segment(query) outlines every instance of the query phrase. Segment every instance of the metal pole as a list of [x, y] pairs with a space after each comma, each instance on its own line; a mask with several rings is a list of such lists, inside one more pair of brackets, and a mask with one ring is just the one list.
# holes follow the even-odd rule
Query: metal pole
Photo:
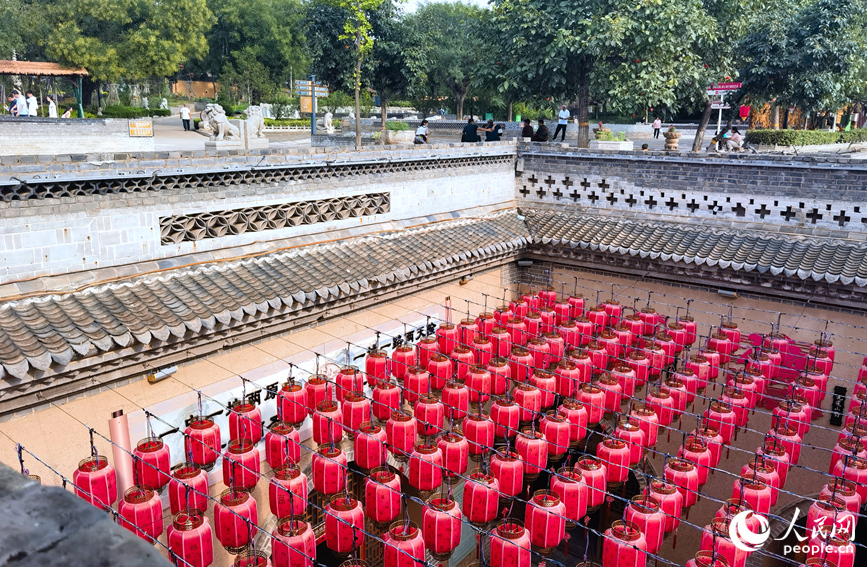
[[316, 107], [315, 84], [315, 75], [310, 75], [311, 81], [310, 89], [312, 109], [311, 120], [311, 136], [315, 136], [316, 132]]
[[78, 109], [79, 118], [84, 118], [83, 101], [83, 81], [81, 76], [79, 76], [77, 81]]
[[717, 125], [716, 134], [718, 135], [721, 130], [722, 108], [724, 105], [724, 101], [725, 91], [720, 91], [720, 106], [718, 114], [718, 121]]

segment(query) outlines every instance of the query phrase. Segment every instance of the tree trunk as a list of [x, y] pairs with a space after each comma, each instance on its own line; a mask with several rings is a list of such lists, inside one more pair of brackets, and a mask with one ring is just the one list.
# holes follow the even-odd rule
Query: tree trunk
[[[361, 53], [357, 49], [356, 54], [355, 83], [355, 123], [356, 145], [357, 150], [362, 150], [360, 112], [360, 92], [361, 60]], [[357, 40], [357, 45], [360, 45], [360, 37]]]
[[789, 129], [789, 111], [787, 106], [786, 109], [784, 113], [783, 125], [783, 129], [785, 130]]
[[463, 117], [463, 111], [465, 96], [465, 94], [461, 94], [455, 93], [456, 104], [457, 120], [461, 121]]
[[778, 105], [774, 104], [772, 108], [772, 126], [773, 130], [780, 130], [780, 110]]
[[511, 122], [512, 121], [513, 111], [513, 103], [511, 100], [508, 105], [508, 117], [507, 121]]
[[585, 78], [578, 87], [578, 120], [579, 126], [578, 130], [577, 147], [581, 148], [585, 148], [589, 147], [590, 136], [589, 119], [589, 80]]
[[380, 140], [382, 145], [385, 145], [385, 135], [384, 137], [385, 130], [385, 126], [387, 118], [387, 100], [380, 93], [381, 117], [381, 133]]
[[712, 110], [711, 106], [712, 104], [710, 99], [708, 99], [699, 125], [694, 140], [692, 150], [694, 152], [701, 153], [705, 131], [709, 122]]

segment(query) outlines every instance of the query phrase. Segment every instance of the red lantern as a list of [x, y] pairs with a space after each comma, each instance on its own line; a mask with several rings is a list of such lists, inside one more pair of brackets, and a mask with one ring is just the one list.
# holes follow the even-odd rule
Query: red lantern
[[601, 421], [604, 414], [604, 410], [605, 394], [602, 389], [595, 385], [587, 383], [583, 383], [579, 388], [577, 399], [584, 405], [588, 412], [588, 425], [595, 425]]
[[552, 331], [553, 332], [543, 333], [543, 337], [546, 341], [549, 347], [550, 361], [551, 363], [555, 364], [561, 361], [565, 354], [565, 342], [563, 338], [559, 333]]
[[602, 555], [602, 567], [644, 567], [646, 563], [646, 555], [647, 543], [644, 536], [633, 522], [617, 520], [605, 531]]
[[576, 390], [579, 384], [580, 372], [575, 364], [568, 360], [563, 360], [558, 363], [555, 371], [556, 383], [556, 392], [565, 398], [571, 397]]
[[857, 523], [857, 517], [847, 509], [846, 504], [843, 500], [835, 497], [824, 499], [820, 498], [812, 503], [807, 514], [806, 531], [813, 533], [821, 532], [825, 533], [849, 530], [854, 529]]
[[[564, 321], [556, 330], [563, 338], [567, 350], [580, 348], [582, 345], [582, 329], [579, 329], [578, 324], [576, 320], [571, 320], [569, 321]], [[587, 319], [586, 323], [592, 331], [592, 324]], [[581, 318], [582, 323], [585, 319]]]
[[356, 464], [361, 468], [365, 470], [370, 470], [384, 465], [387, 458], [387, 436], [385, 430], [379, 426], [369, 422], [365, 422], [361, 426], [354, 440], [354, 453]]
[[512, 379], [516, 382], [523, 383], [527, 382], [533, 372], [533, 356], [525, 349], [521, 347], [513, 347], [509, 359], [509, 363]]
[[716, 467], [720, 461], [722, 448], [724, 444], [723, 438], [715, 428], [711, 427], [704, 427], [695, 430], [691, 433], [694, 437], [703, 441], [711, 452], [711, 456], [710, 467]]
[[517, 316], [506, 321], [505, 326], [509, 334], [511, 343], [514, 345], [521, 346], [525, 345], [528, 338], [528, 333], [527, 324], [524, 318]]
[[461, 541], [461, 524], [462, 514], [455, 501], [447, 498], [436, 498], [424, 505], [422, 529], [425, 547], [436, 561], [443, 562], [449, 559]]
[[770, 488], [771, 500], [771, 506], [775, 505], [777, 500], [780, 486], [780, 482], [779, 475], [771, 464], [766, 462], [763, 456], [758, 458], [750, 459], [746, 465], [742, 468], [741, 474], [741, 478], [758, 479], [765, 483]]
[[660, 507], [659, 503], [652, 497], [640, 495], [632, 498], [626, 508], [625, 519], [636, 525], [645, 538], [648, 553], [656, 554], [662, 546], [665, 530], [666, 518]]
[[185, 453], [190, 456], [191, 461], [207, 470], [211, 469], [220, 455], [221, 447], [221, 436], [219, 427], [211, 420], [205, 417], [197, 416], [185, 430], [184, 438], [185, 442]]
[[388, 381], [390, 372], [389, 367], [390, 361], [385, 351], [379, 350], [369, 350], [365, 360], [365, 372], [367, 376], [368, 386], [374, 387], [378, 380]]
[[697, 469], [694, 464], [683, 459], [669, 459], [664, 468], [664, 478], [668, 481], [677, 486], [679, 491], [683, 497], [683, 507], [688, 508], [695, 504], [698, 498], [697, 492], [699, 488], [699, 475]]
[[606, 371], [596, 382], [596, 386], [602, 389], [604, 393], [604, 399], [603, 404], [605, 413], [613, 413], [619, 411], [622, 400], [622, 389], [618, 381]]
[[298, 463], [300, 460], [300, 434], [293, 426], [288, 423], [278, 421], [272, 425], [265, 437], [265, 448], [266, 460], [272, 469], [276, 468], [286, 463]]
[[541, 370], [536, 370], [534, 374], [529, 380], [530, 384], [534, 385], [539, 390], [541, 407], [543, 409], [551, 408], [554, 403], [556, 392], [556, 378], [549, 372]]
[[390, 366], [390, 370], [397, 380], [401, 381], [405, 379], [408, 369], [416, 365], [417, 353], [415, 345], [411, 344], [406, 344], [396, 347], [392, 353]]
[[438, 343], [436, 338], [428, 336], [421, 339], [417, 344], [419, 360], [418, 365], [424, 368], [428, 368], [429, 362], [432, 356], [437, 353]]
[[461, 345], [468, 346], [472, 345], [474, 339], [479, 336], [479, 329], [476, 323], [476, 319], [468, 318], [462, 320], [458, 327], [459, 341]]
[[540, 336], [532, 338], [528, 341], [526, 350], [529, 352], [533, 360], [531, 365], [536, 369], [547, 369], [550, 363], [550, 349], [546, 340]]
[[698, 377], [692, 369], [685, 367], [682, 370], [674, 372], [672, 375], [672, 379], [682, 383], [687, 393], [686, 396], [685, 404], [688, 404], [694, 400], [698, 389]]
[[316, 538], [312, 527], [309, 523], [298, 519], [280, 518], [272, 534], [272, 557], [273, 567], [313, 567], [316, 554]]
[[860, 497], [862, 502], [867, 501], [867, 460], [861, 459], [857, 457], [848, 457], [838, 461], [833, 475], [852, 481], [856, 486], [856, 491]]
[[749, 512], [744, 519], [746, 527], [752, 532], [757, 534], [763, 532], [763, 520], [764, 518], [753, 512], [751, 507], [744, 499], [730, 499], [726, 500], [722, 507], [717, 511], [714, 517], [719, 518], [727, 518], [731, 519], [741, 512]]
[[566, 519], [565, 530], [571, 530], [581, 523], [586, 514], [588, 501], [588, 487], [583, 481], [582, 475], [572, 467], [562, 467], [552, 479], [550, 488], [559, 496], [564, 508], [563, 514]]
[[606, 369], [610, 358], [607, 350], [604, 344], [596, 341], [593, 341], [587, 345], [586, 349], [590, 356], [594, 372], [600, 372]]
[[494, 328], [490, 336], [490, 340], [494, 346], [494, 353], [496, 358], [508, 359], [511, 353], [512, 346], [511, 336], [506, 328], [502, 326], [499, 326]]
[[498, 509], [499, 487], [495, 477], [484, 472], [480, 469], [475, 469], [470, 475], [464, 486], [463, 503], [463, 514], [471, 524], [477, 527], [484, 527], [496, 517]]
[[783, 423], [777, 423], [768, 433], [769, 436], [775, 438], [785, 449], [789, 455], [791, 464], [797, 465], [799, 460], [802, 441], [802, 437], [793, 429], [787, 428]]
[[348, 497], [342, 494], [335, 494], [325, 507], [326, 541], [327, 547], [337, 556], [347, 556], [364, 543], [364, 514], [360, 502], [352, 497]]
[[437, 444], [443, 456], [443, 465], [447, 469], [446, 476], [447, 482], [452, 485], [459, 482], [463, 473], [466, 469], [468, 464], [469, 449], [469, 445], [466, 439], [458, 433], [452, 431], [441, 436]]
[[306, 475], [300, 471], [297, 465], [291, 464], [285, 464], [274, 470], [274, 475], [269, 484], [269, 504], [271, 512], [278, 518], [294, 515], [302, 517], [307, 508], [308, 494], [308, 480]]
[[690, 372], [695, 376], [696, 388], [694, 393], [703, 392], [711, 379], [711, 369], [709, 360], [703, 354], [699, 353], [691, 356], [684, 364], [685, 368], [684, 372]]
[[175, 516], [167, 531], [167, 543], [170, 551], [193, 567], [208, 567], [213, 561], [213, 554], [212, 529], [208, 520], [200, 510], [192, 509], [182, 511]]
[[333, 385], [329, 383], [324, 375], [318, 374], [310, 377], [307, 381], [305, 386], [306, 402], [308, 410], [308, 414], [312, 416], [316, 410], [318, 404], [326, 400], [333, 400]]
[[594, 307], [587, 310], [586, 316], [594, 326], [594, 333], [599, 334], [609, 326], [610, 316], [605, 310], [604, 305], [599, 305], [599, 304]]
[[631, 450], [627, 443], [620, 439], [608, 437], [603, 440], [597, 447], [597, 457], [605, 464], [606, 470], [606, 481], [608, 485], [619, 486], [628, 478]]
[[344, 426], [347, 430], [347, 438], [353, 439], [361, 424], [370, 419], [371, 409], [371, 405], [370, 400], [358, 393], [354, 392], [347, 392], [344, 396], [341, 407], [341, 412]]
[[[581, 351], [573, 350], [569, 352], [569, 361], [576, 365], [578, 372], [578, 377], [579, 383], [589, 383], [592, 376], [593, 365], [589, 354], [582, 349]], [[577, 395], [579, 384], [575, 384], [574, 394]]]
[[675, 345], [675, 352], [679, 353], [683, 351], [687, 343], [688, 334], [685, 326], [678, 321], [667, 324], [667, 331]]
[[386, 432], [389, 446], [389, 450], [398, 461], [406, 461], [415, 444], [417, 433], [417, 427], [415, 418], [399, 411], [393, 411], [386, 427]]
[[479, 336], [475, 338], [469, 346], [473, 352], [475, 364], [482, 367], [486, 367], [494, 357], [494, 346], [488, 338]]
[[327, 445], [321, 445], [313, 456], [311, 465], [314, 488], [319, 492], [326, 495], [338, 493], [344, 491], [346, 484], [347, 458], [340, 448]]
[[557, 412], [566, 418], [570, 425], [569, 429], [570, 433], [570, 446], [574, 448], [578, 446], [581, 440], [586, 436], [588, 415], [586, 407], [582, 404], [572, 399], [565, 399]]
[[721, 365], [720, 359], [722, 355], [711, 348], [707, 348], [698, 350], [698, 354], [704, 357], [708, 363], [708, 378], [713, 383], [718, 376]]
[[135, 486], [126, 491], [118, 506], [119, 523], [123, 527], [145, 540], [151, 542], [157, 539], [163, 533], [162, 505], [158, 494], [148, 486], [141, 487]]
[[337, 401], [342, 403], [347, 393], [362, 393], [364, 380], [360, 372], [356, 369], [351, 367], [344, 367], [339, 371], [335, 377]]
[[446, 355], [450, 355], [452, 351], [459, 342], [459, 333], [455, 325], [448, 323], [443, 323], [437, 329], [436, 334], [439, 352]]
[[260, 470], [260, 457], [258, 449], [249, 439], [234, 439], [229, 441], [226, 451], [223, 456], [223, 481], [226, 486], [252, 490], [258, 482]]
[[539, 477], [540, 472], [546, 468], [548, 456], [547, 445], [542, 433], [538, 431], [534, 431], [529, 427], [525, 427], [517, 437], [516, 442], [516, 449], [524, 463], [524, 471], [525, 479], [532, 481]]
[[727, 404], [720, 401], [713, 401], [705, 412], [706, 423], [717, 430], [722, 437], [724, 444], [729, 444], [733, 438], [737, 418], [730, 404]]
[[480, 313], [476, 320], [476, 325], [480, 332], [483, 337], [488, 337], [491, 333], [496, 323], [493, 314], [488, 312], [483, 312], [485, 313]]
[[523, 463], [520, 459], [520, 455], [514, 452], [507, 453], [495, 453], [491, 459], [490, 466], [491, 473], [497, 480], [500, 491], [507, 497], [514, 497], [523, 492], [524, 467]]
[[585, 303], [585, 299], [580, 294], [576, 294], [569, 297], [567, 301], [571, 307], [570, 318], [574, 319], [583, 316], [584, 312]]
[[767, 515], [770, 510], [772, 498], [770, 487], [760, 479], [750, 477], [748, 480], [741, 478], [733, 483], [732, 499], [738, 499], [743, 498], [757, 514]]
[[746, 395], [742, 392], [732, 387], [726, 386], [723, 391], [719, 401], [730, 406], [735, 415], [735, 425], [738, 427], [745, 427], [748, 420], [749, 401]]
[[615, 437], [622, 439], [630, 449], [629, 464], [631, 466], [638, 464], [643, 457], [646, 444], [644, 431], [635, 423], [628, 418], [620, 420], [614, 432]]
[[443, 466], [443, 457], [442, 453], [436, 445], [423, 445], [416, 445], [410, 457], [409, 472], [408, 477], [410, 485], [418, 490], [422, 493], [429, 493], [441, 485], [443, 474], [442, 470]]
[[464, 381], [468, 375], [470, 367], [474, 365], [475, 361], [475, 356], [472, 350], [462, 345], [457, 345], [450, 355], [455, 364], [457, 380]]
[[679, 448], [678, 457], [682, 458], [696, 465], [698, 473], [700, 486], [704, 485], [707, 481], [713, 456], [707, 446], [701, 438], [693, 436], [689, 436], [685, 444]]
[[317, 409], [313, 416], [313, 439], [316, 444], [333, 443], [340, 443], [343, 438], [343, 419], [342, 412], [338, 404], [333, 400], [324, 400], [318, 404]]
[[642, 404], [636, 404], [630, 413], [630, 417], [636, 421], [640, 429], [644, 432], [647, 445], [647, 447], [655, 447], [658, 438], [659, 422], [656, 414], [649, 406]]
[[830, 461], [829, 474], [833, 474], [837, 463], [845, 456], [856, 456], [862, 459], [867, 458], [867, 451], [859, 438], [852, 437], [839, 439], [833, 450]]
[[624, 346], [619, 342], [619, 338], [617, 334], [610, 330], [606, 330], [598, 335], [598, 341], [605, 347], [609, 360], [617, 360], [623, 358]]
[[829, 534], [818, 534], [809, 541], [810, 546], [809, 557], [820, 557], [837, 567], [854, 567], [856, 550], [855, 546], [852, 542], [851, 532], [844, 530], [838, 530], [835, 535]]
[[731, 519], [723, 517], [724, 518], [712, 518], [710, 525], [704, 527], [701, 542], [701, 550], [711, 552], [723, 558], [730, 567], [744, 567], [750, 552], [746, 551], [735, 546], [729, 536]]
[[825, 485], [822, 490], [819, 497], [821, 499], [830, 499], [832, 496], [840, 499], [845, 503], [847, 510], [854, 513], [858, 513], [862, 504], [861, 498], [856, 491], [855, 483], [842, 478], [835, 478], [834, 481]]
[[491, 406], [490, 416], [495, 425], [495, 437], [503, 439], [512, 438], [517, 434], [520, 420], [521, 408], [512, 400], [496, 398]]
[[445, 409], [442, 403], [435, 398], [429, 397], [421, 397], [415, 406], [414, 413], [418, 434], [424, 436], [430, 436], [438, 434], [443, 428]]
[[511, 379], [511, 370], [506, 359], [500, 358], [493, 358], [488, 364], [486, 369], [491, 377], [491, 393], [496, 396], [501, 396], [507, 392]]
[[169, 449], [159, 437], [148, 437], [138, 442], [134, 451], [133, 456], [139, 486], [147, 486], [160, 493], [170, 479], [170, 456]]
[[451, 358], [439, 353], [433, 353], [430, 357], [427, 367], [429, 374], [431, 388], [435, 391], [441, 391], [449, 379], [450, 380], [454, 373], [453, 362]]
[[513, 391], [513, 396], [520, 409], [520, 422], [529, 422], [534, 421], [536, 416], [541, 410], [541, 393], [537, 387], [527, 383], [519, 383]]
[[531, 544], [528, 531], [524, 527], [523, 523], [515, 519], [508, 518], [501, 521], [492, 533], [491, 542], [491, 567], [531, 567]]
[[392, 412], [397, 410], [400, 405], [400, 390], [395, 384], [379, 381], [374, 389], [372, 395], [373, 401], [372, 405], [374, 415], [379, 422], [384, 424], [390, 417]]
[[558, 494], [551, 490], [537, 490], [525, 510], [525, 523], [528, 527], [533, 550], [545, 556], [549, 555], [565, 536], [565, 508]]
[[384, 567], [414, 567], [418, 564], [424, 563], [425, 555], [425, 546], [421, 531], [416, 524], [410, 521], [397, 521], [392, 524], [383, 538]]
[[495, 424], [488, 418], [487, 414], [481, 413], [467, 414], [463, 422], [463, 432], [469, 444], [469, 453], [471, 458], [475, 461], [480, 461], [494, 444], [494, 440]]
[[365, 483], [365, 506], [367, 518], [381, 526], [389, 524], [397, 518], [400, 512], [401, 504], [401, 490], [400, 479], [386, 466], [374, 469]]
[[404, 379], [405, 384], [404, 397], [411, 404], [415, 404], [420, 397], [429, 395], [430, 381], [430, 377], [427, 371], [419, 367], [414, 366], [407, 369]]
[[491, 386], [491, 376], [484, 367], [478, 366], [472, 366], [466, 378], [466, 385], [469, 392], [469, 402], [474, 407], [478, 407], [480, 403], [483, 404], [490, 398]]
[[455, 420], [461, 420], [466, 416], [469, 405], [469, 391], [463, 383], [452, 381], [447, 383], [442, 392], [441, 400], [445, 407], [446, 417]]
[[552, 410], [547, 412], [540, 422], [539, 427], [547, 441], [549, 458], [553, 464], [563, 459], [570, 446], [570, 423], [562, 416]]
[[[207, 473], [197, 465], [188, 462], [174, 468], [168, 489], [169, 493], [171, 514], [177, 514], [185, 509], [196, 510], [204, 513], [208, 507], [208, 501], [209, 483]], [[189, 494], [189, 502], [186, 501]]]
[[719, 363], [721, 368], [728, 363], [731, 358], [731, 354], [736, 348], [727, 335], [723, 333], [718, 332], [711, 335], [708, 341], [708, 348], [713, 350], [720, 354], [720, 358]]
[[779, 476], [779, 487], [784, 488], [790, 463], [789, 456], [784, 447], [776, 438], [767, 437], [762, 446], [758, 448], [757, 454], [764, 456], [767, 464], [773, 467]]
[[684, 383], [680, 380], [670, 375], [664, 382], [664, 390], [670, 395], [673, 405], [673, 420], [679, 418], [685, 410], [689, 393]]
[[668, 533], [673, 531], [678, 527], [683, 508], [683, 496], [676, 486], [661, 479], [652, 479], [648, 484], [644, 491], [644, 495], [653, 498], [659, 505], [661, 511], [665, 516], [664, 532]]
[[248, 491], [229, 488], [220, 495], [219, 500], [214, 509], [214, 519], [217, 539], [226, 550], [233, 554], [237, 554], [244, 550], [251, 542], [251, 533], [248, 525], [248, 521], [252, 524], [258, 524], [258, 516], [256, 502]]
[[229, 430], [231, 439], [249, 439], [255, 444], [259, 442], [262, 438], [262, 426], [261, 411], [254, 405], [245, 403], [241, 403], [231, 407], [229, 415]]
[[666, 427], [670, 425], [674, 418], [674, 401], [668, 391], [658, 386], [649, 387], [646, 399], [646, 406], [654, 411], [656, 414], [659, 424]]
[[603, 503], [607, 488], [606, 483], [607, 472], [603, 463], [598, 459], [586, 455], [579, 458], [576, 464], [576, 468], [580, 473], [584, 482], [588, 488], [588, 512], [591, 513], [597, 510]]

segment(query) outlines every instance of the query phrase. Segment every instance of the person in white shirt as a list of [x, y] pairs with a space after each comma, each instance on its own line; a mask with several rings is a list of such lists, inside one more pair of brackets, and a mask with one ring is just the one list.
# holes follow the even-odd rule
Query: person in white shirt
[[661, 126], [661, 122], [660, 120], [657, 116], [652, 124], [653, 132], [653, 137], [654, 139], [658, 139], [660, 132]]
[[560, 133], [562, 128], [561, 141], [565, 141], [565, 136], [567, 128], [568, 120], [571, 116], [569, 111], [567, 109], [566, 105], [562, 105], [558, 115], [559, 120], [553, 137], [552, 141], [556, 141], [556, 136]]
[[182, 121], [183, 127], [185, 131], [191, 131], [191, 122], [190, 117], [191, 119], [190, 111], [186, 104], [180, 110], [180, 117]]
[[428, 122], [426, 119], [421, 122], [415, 133], [414, 144], [428, 144]]
[[46, 99], [48, 102], [48, 118], [58, 118], [57, 111], [57, 107], [52, 95], [46, 95]]
[[28, 111], [28, 116], [38, 116], [38, 102], [32, 91], [28, 90], [26, 93], [26, 100]]
[[16, 110], [15, 114], [20, 117], [24, 117], [29, 115], [28, 106], [26, 101], [23, 95], [18, 91], [14, 91], [13, 94], [15, 98], [16, 106]]

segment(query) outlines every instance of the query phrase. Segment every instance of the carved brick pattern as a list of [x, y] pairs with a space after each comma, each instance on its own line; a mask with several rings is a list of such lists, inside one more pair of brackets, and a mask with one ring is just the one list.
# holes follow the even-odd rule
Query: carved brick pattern
[[39, 200], [53, 198], [171, 190], [193, 190], [242, 185], [269, 184], [315, 180], [345, 179], [349, 177], [435, 170], [466, 168], [499, 165], [514, 162], [514, 155], [492, 155], [398, 161], [299, 166], [295, 165], [281, 165], [258, 167], [242, 170], [123, 175], [119, 172], [112, 172], [106, 177], [74, 179], [32, 179], [0, 184], [0, 199], [7, 201]]
[[161, 243], [165, 245], [263, 231], [367, 216], [390, 212], [390, 193], [375, 193], [369, 194], [311, 201], [304, 201], [238, 209], [173, 216], [160, 218]]

